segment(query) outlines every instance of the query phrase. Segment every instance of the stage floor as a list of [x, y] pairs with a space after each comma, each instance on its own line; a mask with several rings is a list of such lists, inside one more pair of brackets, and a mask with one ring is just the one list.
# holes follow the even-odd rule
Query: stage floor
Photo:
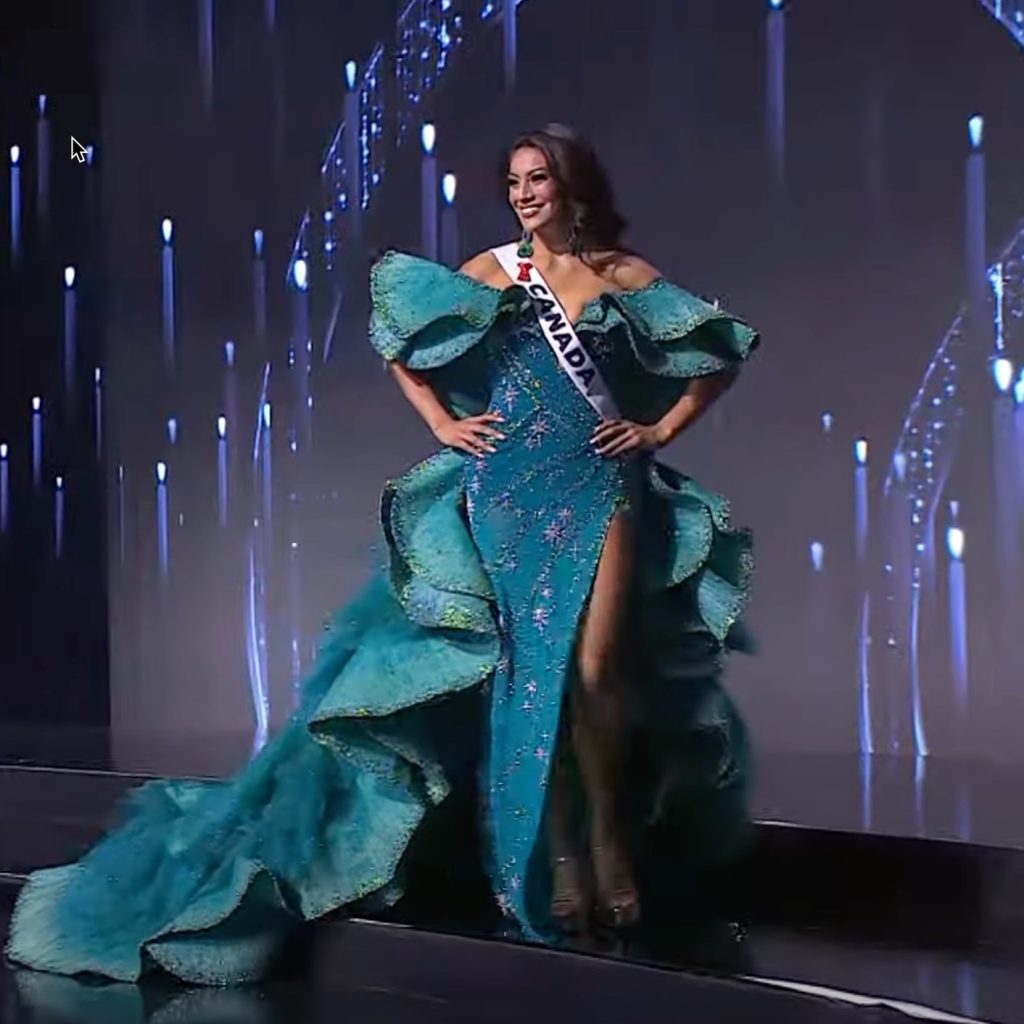
[[[497, 940], [495, 917], [461, 867], [445, 866], [431, 898], [402, 904], [387, 920], [319, 923], [297, 941], [282, 975], [260, 989], [213, 994], [147, 984], [144, 992], [119, 986], [108, 990], [21, 972], [3, 974], [5, 1020], [169, 1021], [286, 1020], [318, 1021], [342, 1007], [363, 1021], [555, 1019], [575, 1010], [585, 1019], [679, 1020], [685, 1006], [696, 1020], [860, 1021], [889, 1019], [889, 1012], [847, 1002], [871, 997], [913, 1005], [906, 1012], [928, 1019], [1024, 1020], [1024, 852], [981, 844], [866, 833], [861, 822], [834, 817], [818, 829], [801, 822], [761, 820], [751, 858], [725, 882], [694, 922], [669, 920], [638, 935], [627, 948], [563, 954]], [[27, 871], [76, 858], [102, 831], [119, 797], [170, 758], [186, 774], [220, 775], [246, 757], [246, 737], [197, 746], [171, 741], [165, 751], [139, 741], [129, 770], [114, 770], [108, 737], [97, 730], [5, 730], [0, 733], [0, 887], [5, 914]], [[831, 777], [819, 771], [804, 799], [806, 808], [828, 797]], [[786, 992], [763, 983], [772, 980], [810, 988], [809, 993]], [[902, 779], [897, 765], [875, 778]], [[777, 776], [797, 780], [794, 764]]]
[[[752, 814], [759, 821], [829, 830], [956, 841], [1024, 850], [1024, 815], [1006, 813], [1010, 794], [1024, 791], [1024, 765], [965, 759], [948, 756], [926, 758], [784, 751], [756, 748]], [[250, 732], [199, 735], [111, 733], [107, 729], [46, 725], [0, 726], [0, 765], [104, 771], [136, 776], [221, 778], [232, 774], [253, 752], [253, 738]]]
[[[832, 986], [795, 983], [766, 976], [728, 976], [690, 970], [667, 970], [610, 956], [596, 957], [436, 933], [389, 924], [355, 921], [322, 923], [297, 940], [279, 973], [262, 985], [226, 990], [199, 989], [154, 979], [141, 986], [102, 985], [26, 971], [5, 963], [0, 969], [0, 1023], [37, 1024], [42, 1021], [175, 1024], [239, 1021], [264, 1023], [336, 1021], [341, 1013], [362, 1023], [498, 1022], [586, 1020], [595, 1024], [632, 1019], [652, 1024], [663, 1021], [774, 1022], [789, 1024], [880, 1024], [918, 1019], [956, 1021], [979, 1020], [896, 999], [879, 998], [871, 988], [843, 988], [865, 971], [898, 975], [912, 965], [894, 958], [882, 969], [883, 954], [808, 944], [802, 955], [813, 953], [820, 971], [837, 977]], [[1005, 972], [989, 975], [988, 991], [1002, 993], [1003, 1013], [984, 1020], [1012, 1021], [1020, 980]], [[953, 966], [935, 955], [913, 958], [913, 969], [947, 976]], [[0, 922], [6, 934], [9, 899]]]

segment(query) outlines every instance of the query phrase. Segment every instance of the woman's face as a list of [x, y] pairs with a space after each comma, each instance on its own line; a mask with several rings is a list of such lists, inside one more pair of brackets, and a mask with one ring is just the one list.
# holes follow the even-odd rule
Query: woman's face
[[508, 199], [523, 228], [533, 232], [556, 223], [562, 214], [557, 184], [550, 172], [545, 154], [540, 149], [525, 147], [516, 150], [511, 157], [508, 178]]

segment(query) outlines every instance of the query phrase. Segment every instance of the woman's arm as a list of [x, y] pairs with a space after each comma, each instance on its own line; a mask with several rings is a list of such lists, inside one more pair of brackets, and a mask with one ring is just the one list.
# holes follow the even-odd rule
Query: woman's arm
[[654, 436], [659, 447], [668, 444], [683, 431], [696, 422], [732, 384], [736, 377], [736, 372], [727, 372], [692, 379], [685, 393], [653, 426]]
[[[652, 450], [666, 445], [700, 418], [731, 385], [737, 374], [731, 370], [720, 373], [693, 379], [680, 399], [654, 424], [646, 425], [617, 421], [603, 425], [595, 434], [598, 450], [604, 455], [614, 455], [637, 449]], [[656, 268], [636, 254], [623, 254], [614, 266], [613, 281], [620, 289], [631, 290], [644, 288], [663, 276]]]
[[454, 418], [442, 403], [425, 379], [396, 360], [387, 362], [388, 368], [405, 397], [435, 435], [447, 424], [452, 422]]
[[[437, 397], [433, 390], [423, 377], [396, 361], [388, 361], [388, 367], [405, 397], [428, 425], [434, 434], [455, 419]], [[500, 270], [491, 252], [483, 252], [471, 258], [460, 268], [460, 272], [486, 284], [496, 268]]]
[[[500, 415], [490, 413], [461, 419], [456, 417], [446, 408], [425, 378], [396, 360], [389, 360], [387, 365], [404, 396], [424, 421], [437, 439], [446, 445], [479, 456], [495, 450], [490, 441], [503, 439], [503, 435], [489, 425], [502, 420]], [[493, 256], [487, 252], [472, 258], [461, 268], [461, 272], [485, 283], [496, 267], [500, 270]]]
[[[726, 372], [692, 380], [681, 398], [655, 424], [640, 424], [625, 420], [615, 420], [604, 423], [595, 431], [593, 442], [600, 455], [617, 456], [633, 451], [652, 451], [669, 443], [697, 420], [732, 383], [735, 374]], [[635, 254], [620, 254], [612, 265], [611, 281], [622, 290], [634, 290], [644, 288], [663, 277], [657, 268]]]
[[692, 380], [683, 396], [655, 424], [644, 424], [622, 419], [606, 421], [599, 426], [592, 437], [592, 443], [599, 454], [606, 457], [616, 457], [632, 452], [654, 451], [666, 445], [698, 419], [731, 384], [736, 373], [724, 372]]
[[653, 425], [654, 436], [659, 447], [675, 439], [688, 427], [697, 422], [732, 385], [737, 375], [728, 372], [705, 377], [698, 377], [691, 381], [685, 393], [666, 414]]
[[490, 413], [460, 419], [453, 416], [445, 407], [429, 384], [423, 377], [396, 361], [388, 361], [388, 367], [405, 397], [429, 427], [436, 438], [444, 445], [480, 457], [496, 451], [492, 442], [505, 439], [503, 435], [491, 425], [502, 421], [500, 414]]
[[461, 273], [491, 287], [502, 288], [510, 283], [507, 276], [491, 251], [483, 251], [470, 258], [459, 268]]

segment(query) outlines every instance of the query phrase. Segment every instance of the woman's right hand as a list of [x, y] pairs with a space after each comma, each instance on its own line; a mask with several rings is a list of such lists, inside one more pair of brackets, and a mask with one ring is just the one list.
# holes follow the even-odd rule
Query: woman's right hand
[[504, 435], [490, 425], [503, 421], [503, 417], [497, 413], [486, 413], [461, 419], [449, 419], [434, 430], [435, 437], [444, 445], [480, 457], [496, 451], [491, 441], [504, 439]]

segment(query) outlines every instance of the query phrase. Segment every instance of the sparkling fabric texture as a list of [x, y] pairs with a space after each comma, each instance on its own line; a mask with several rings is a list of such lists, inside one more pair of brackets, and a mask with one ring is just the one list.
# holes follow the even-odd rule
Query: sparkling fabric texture
[[[507, 438], [485, 459], [444, 450], [386, 485], [380, 507], [387, 563], [355, 601], [337, 612], [296, 715], [239, 776], [222, 782], [153, 781], [130, 795], [121, 823], [75, 864], [33, 873], [18, 899], [7, 949], [12, 960], [59, 973], [93, 972], [129, 982], [156, 964], [188, 981], [226, 985], [259, 977], [294, 925], [336, 909], [391, 903], [402, 895], [403, 856], [424, 816], [445, 799], [458, 772], [478, 771], [488, 868], [497, 902], [528, 938], [549, 938], [543, 819], [547, 781], [564, 698], [573, 678], [575, 642], [609, 524], [619, 508], [630, 508], [638, 542], [629, 621], [631, 727], [648, 768], [636, 790], [643, 821], [684, 829], [707, 857], [721, 857], [743, 834], [747, 747], [742, 722], [718, 682], [725, 652], [734, 643], [752, 572], [749, 535], [730, 526], [727, 502], [654, 459], [601, 459], [589, 445], [597, 416], [558, 367], [522, 287], [496, 289], [417, 257], [391, 252], [373, 268], [371, 340], [380, 354], [422, 372], [457, 412], [501, 411]], [[648, 423], [681, 394], [690, 378], [734, 368], [754, 350], [758, 336], [743, 323], [663, 280], [640, 290], [605, 295], [586, 305], [576, 326], [625, 415]]]

